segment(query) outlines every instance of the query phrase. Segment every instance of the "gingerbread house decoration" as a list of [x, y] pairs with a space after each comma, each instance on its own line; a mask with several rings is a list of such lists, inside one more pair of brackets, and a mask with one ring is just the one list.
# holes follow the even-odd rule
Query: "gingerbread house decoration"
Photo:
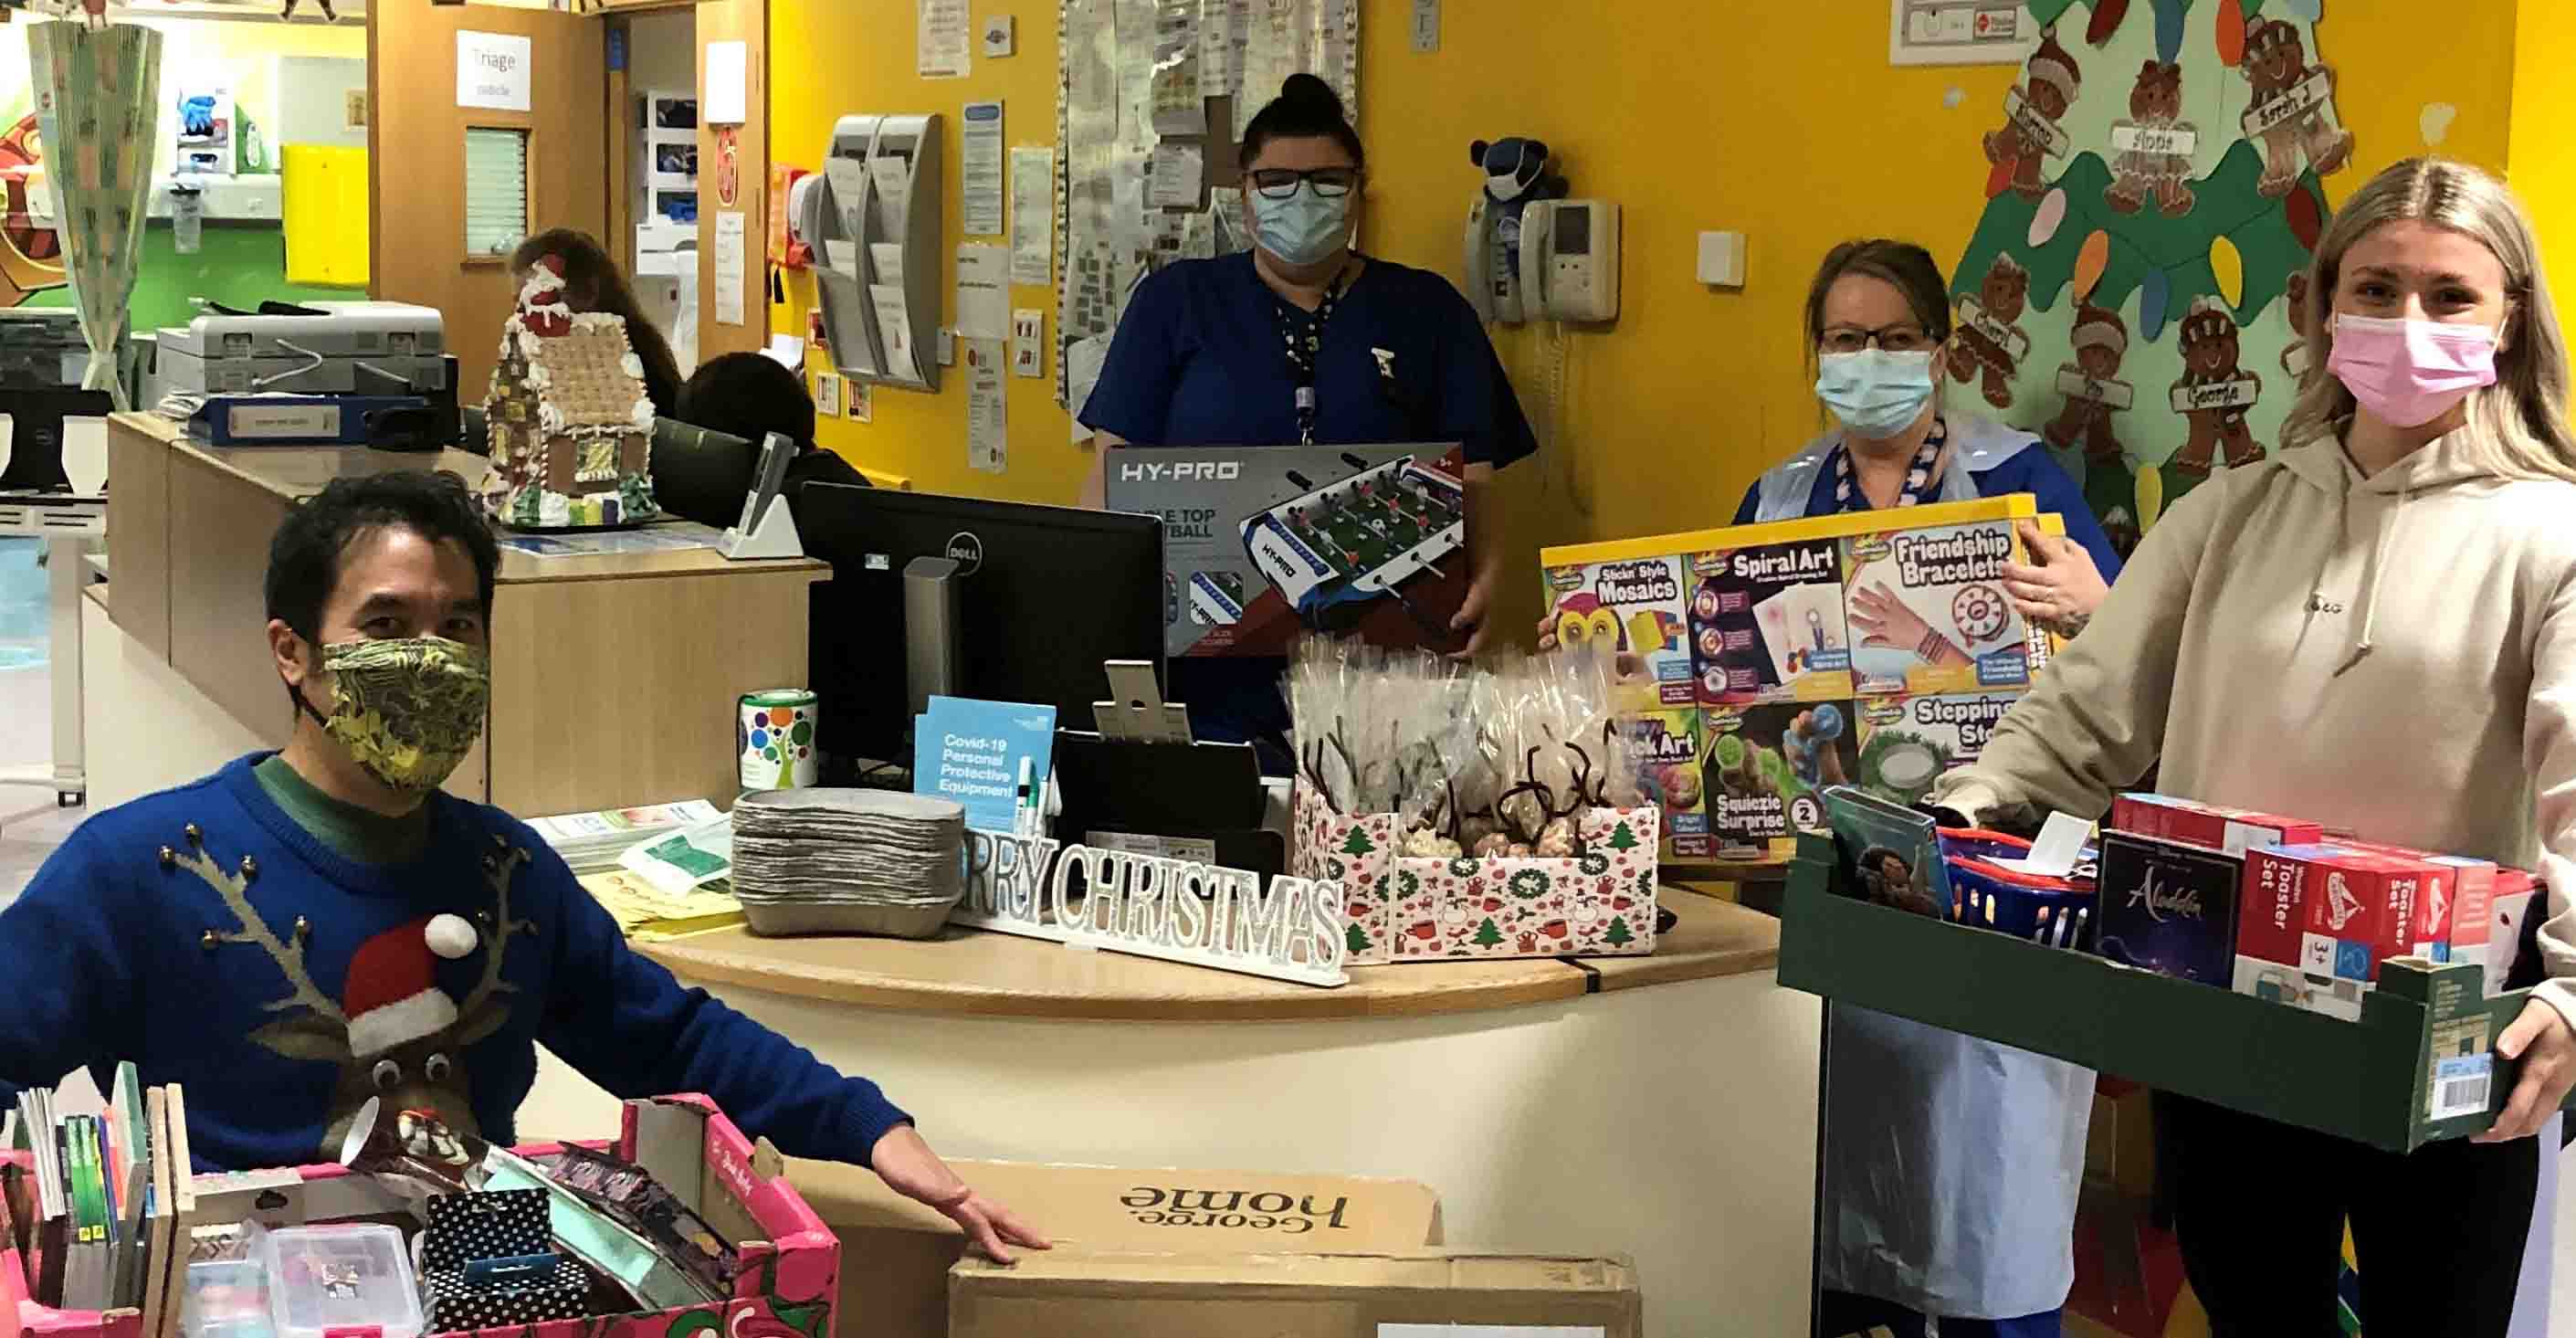
[[610, 313], [573, 313], [566, 304], [559, 260], [545, 256], [534, 267], [508, 322], [486, 403], [491, 463], [483, 493], [485, 509], [498, 522], [520, 529], [600, 528], [640, 524], [660, 516], [649, 476], [650, 439], [656, 410], [646, 390], [641, 361], [630, 348], [622, 318]]

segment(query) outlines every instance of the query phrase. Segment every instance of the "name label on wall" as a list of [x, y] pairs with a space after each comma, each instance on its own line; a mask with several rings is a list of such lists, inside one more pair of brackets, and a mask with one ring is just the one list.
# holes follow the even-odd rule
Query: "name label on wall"
[[532, 110], [531, 89], [532, 39], [528, 36], [461, 30], [457, 33], [457, 105], [461, 107], [525, 112]]

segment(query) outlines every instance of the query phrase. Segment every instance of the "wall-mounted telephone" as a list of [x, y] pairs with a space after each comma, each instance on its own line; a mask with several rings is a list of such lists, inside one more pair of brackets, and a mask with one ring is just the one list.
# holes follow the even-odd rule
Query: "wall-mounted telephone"
[[1521, 219], [1518, 280], [1520, 304], [1528, 317], [1583, 322], [1615, 320], [1619, 306], [1620, 206], [1605, 200], [1538, 200], [1529, 202]]
[[1549, 150], [1545, 142], [1520, 136], [1493, 141], [1476, 140], [1469, 147], [1470, 161], [1485, 172], [1467, 222], [1463, 251], [1468, 299], [1481, 319], [1511, 325], [1527, 319], [1520, 278], [1524, 216], [1537, 202], [1562, 198], [1570, 192], [1566, 179], [1553, 172]]

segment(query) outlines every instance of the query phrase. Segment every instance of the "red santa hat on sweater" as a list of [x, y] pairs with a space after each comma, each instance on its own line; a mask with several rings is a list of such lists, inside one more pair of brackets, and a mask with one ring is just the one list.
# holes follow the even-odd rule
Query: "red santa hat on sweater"
[[2032, 85], [2045, 84], [2057, 89], [2065, 103], [2070, 105], [2076, 100], [2080, 87], [2080, 75], [2070, 54], [2056, 41], [2053, 26], [2043, 30], [2043, 42], [2028, 60], [2027, 75]]
[[435, 984], [436, 961], [460, 959], [472, 951], [477, 937], [471, 925], [456, 915], [441, 914], [416, 920], [367, 938], [352, 957], [342, 998], [352, 1054], [362, 1060], [439, 1033], [455, 1023], [459, 1015], [454, 1001]]

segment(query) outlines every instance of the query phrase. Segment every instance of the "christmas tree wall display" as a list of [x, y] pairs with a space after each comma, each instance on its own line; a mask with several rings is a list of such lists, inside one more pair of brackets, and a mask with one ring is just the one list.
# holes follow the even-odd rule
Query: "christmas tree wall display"
[[2349, 166], [2354, 142], [2334, 114], [2335, 75], [2318, 56], [2321, 0], [2029, 0], [2022, 8], [2042, 39], [2004, 99], [2002, 128], [1985, 133], [1987, 207], [1951, 274], [1958, 329], [1944, 366], [1969, 401], [1957, 405], [2038, 434], [2077, 480], [2121, 552], [2130, 551], [2164, 506], [2218, 472], [2267, 458], [2305, 374], [2303, 276], [2328, 214], [2320, 180]]

